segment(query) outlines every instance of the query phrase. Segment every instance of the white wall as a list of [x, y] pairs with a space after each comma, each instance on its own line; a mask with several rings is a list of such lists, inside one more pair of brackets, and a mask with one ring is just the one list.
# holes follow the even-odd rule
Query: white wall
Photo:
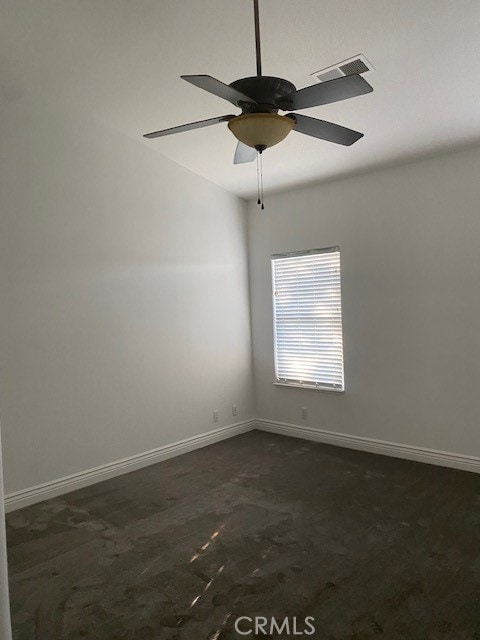
[[[258, 418], [301, 424], [337, 432], [480, 456], [480, 436], [478, 431], [480, 363], [480, 250], [480, 152], [478, 148], [338, 181], [268, 196], [263, 213], [252, 202], [249, 218], [249, 233], [254, 367]], [[273, 387], [273, 358], [270, 255], [276, 252], [334, 246], [341, 248], [346, 390], [344, 395], [314, 391]], [[310, 410], [307, 422], [299, 419], [302, 405]]]
[[[249, 317], [245, 206], [241, 201], [138, 142], [125, 137], [65, 105], [55, 105], [56, 97], [25, 96], [5, 105], [0, 125], [2, 139], [0, 185], [0, 378], [6, 493], [12, 492], [199, 434], [252, 416], [250, 321]], [[212, 410], [221, 412], [218, 424], [212, 423]], [[231, 404], [238, 404], [238, 417], [232, 418]]]

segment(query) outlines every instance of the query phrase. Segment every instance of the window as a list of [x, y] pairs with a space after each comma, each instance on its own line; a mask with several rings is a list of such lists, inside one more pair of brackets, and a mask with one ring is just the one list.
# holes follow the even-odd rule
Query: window
[[344, 391], [340, 264], [340, 252], [338, 247], [325, 249], [273, 255], [272, 263], [274, 329], [275, 365], [276, 384], [340, 391]]

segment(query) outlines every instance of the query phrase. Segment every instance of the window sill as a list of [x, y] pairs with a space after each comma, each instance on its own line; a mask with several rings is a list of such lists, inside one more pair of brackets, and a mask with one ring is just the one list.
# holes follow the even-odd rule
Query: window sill
[[344, 394], [346, 389], [338, 389], [330, 387], [326, 387], [305, 385], [293, 383], [280, 382], [276, 381], [273, 384], [278, 387], [289, 388], [301, 389], [315, 391], [327, 392], [337, 394]]

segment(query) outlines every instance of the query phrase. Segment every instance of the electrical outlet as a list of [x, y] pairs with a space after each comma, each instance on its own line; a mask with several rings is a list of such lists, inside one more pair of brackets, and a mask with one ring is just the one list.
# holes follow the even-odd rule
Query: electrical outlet
[[213, 420], [214, 422], [218, 422], [219, 418], [219, 414], [218, 410], [214, 410], [213, 413]]
[[232, 416], [237, 416], [237, 405], [232, 405]]
[[308, 417], [308, 409], [306, 407], [302, 407], [301, 410], [301, 416], [303, 420], [306, 420]]

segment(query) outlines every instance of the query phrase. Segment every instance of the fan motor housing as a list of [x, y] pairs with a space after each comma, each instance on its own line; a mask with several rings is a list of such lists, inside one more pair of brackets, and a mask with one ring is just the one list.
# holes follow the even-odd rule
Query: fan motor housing
[[240, 101], [238, 105], [244, 113], [259, 113], [264, 112], [268, 113], [277, 112], [279, 108], [279, 103], [285, 104], [285, 98], [289, 95], [296, 91], [295, 85], [287, 80], [281, 78], [266, 76], [253, 76], [234, 81], [229, 86], [243, 93], [256, 101], [257, 104], [247, 103]]

